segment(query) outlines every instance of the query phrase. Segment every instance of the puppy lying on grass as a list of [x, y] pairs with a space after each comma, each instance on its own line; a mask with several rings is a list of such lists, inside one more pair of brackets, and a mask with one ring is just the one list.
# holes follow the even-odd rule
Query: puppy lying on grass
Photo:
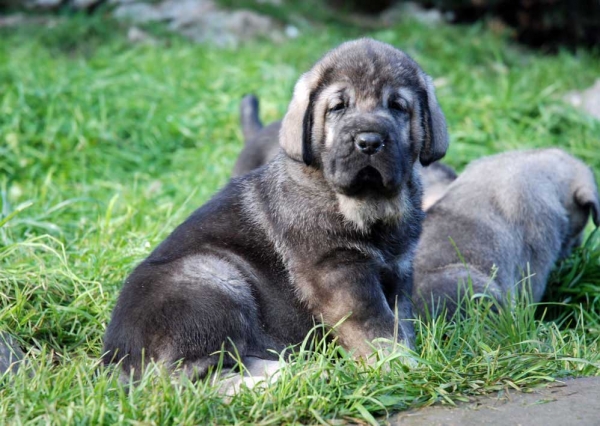
[[415, 259], [415, 278], [413, 298], [417, 312], [423, 315], [427, 311], [435, 317], [445, 303], [448, 318], [454, 313], [458, 297], [467, 294], [470, 280], [474, 293], [486, 293], [501, 302], [509, 295], [516, 296], [524, 290], [522, 283], [531, 285], [531, 300], [539, 303], [545, 290], [548, 276], [555, 263], [569, 255], [573, 247], [581, 243], [583, 230], [591, 213], [595, 226], [600, 225], [600, 209], [597, 189], [592, 171], [580, 161], [560, 149], [541, 149], [518, 152], [508, 152], [473, 161], [447, 189], [443, 197], [428, 210]]
[[[255, 95], [245, 95], [240, 104], [240, 119], [242, 131], [244, 138], [244, 146], [237, 160], [233, 170], [232, 177], [242, 176], [274, 159], [280, 149], [278, 141], [282, 121], [275, 121], [264, 127], [259, 116], [259, 101]], [[415, 166], [420, 170], [423, 187], [422, 207], [425, 211], [441, 197], [447, 188], [457, 176], [456, 172], [449, 166], [438, 161], [424, 168], [418, 162]]]

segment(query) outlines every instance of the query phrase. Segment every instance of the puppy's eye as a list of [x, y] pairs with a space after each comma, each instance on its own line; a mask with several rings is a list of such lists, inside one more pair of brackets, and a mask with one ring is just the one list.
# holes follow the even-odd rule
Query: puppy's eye
[[404, 112], [408, 111], [408, 104], [404, 99], [400, 98], [393, 98], [395, 99], [390, 99], [389, 104], [389, 108], [393, 110]]
[[344, 102], [339, 102], [333, 105], [334, 106], [329, 107], [328, 112], [334, 112], [343, 110], [347, 107], [346, 106]]

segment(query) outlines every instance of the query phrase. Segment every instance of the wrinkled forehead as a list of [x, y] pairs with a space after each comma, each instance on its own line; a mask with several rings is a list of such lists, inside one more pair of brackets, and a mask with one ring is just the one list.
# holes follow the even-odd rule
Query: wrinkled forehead
[[376, 49], [363, 46], [357, 48], [349, 48], [332, 52], [321, 60], [315, 67], [321, 78], [318, 86], [321, 90], [333, 84], [339, 87], [349, 87], [358, 95], [362, 97], [381, 97], [386, 91], [420, 87], [419, 69], [415, 62], [402, 52], [393, 48], [385, 49]]

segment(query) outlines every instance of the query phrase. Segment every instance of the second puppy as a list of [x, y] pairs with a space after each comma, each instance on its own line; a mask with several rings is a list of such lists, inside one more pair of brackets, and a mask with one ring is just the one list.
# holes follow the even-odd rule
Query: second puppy
[[598, 193], [592, 171], [580, 161], [560, 149], [541, 149], [503, 153], [474, 161], [447, 189], [442, 198], [430, 208], [425, 220], [415, 259], [415, 278], [413, 298], [417, 312], [423, 315], [428, 310], [434, 317], [445, 303], [448, 318], [455, 312], [458, 297], [466, 294], [470, 278], [474, 293], [487, 293], [502, 302], [509, 294], [515, 297], [523, 288], [518, 284], [529, 275], [533, 302], [540, 301], [545, 290], [548, 276], [555, 262], [569, 255], [573, 247], [579, 244], [590, 213], [596, 226], [600, 225], [600, 210]]

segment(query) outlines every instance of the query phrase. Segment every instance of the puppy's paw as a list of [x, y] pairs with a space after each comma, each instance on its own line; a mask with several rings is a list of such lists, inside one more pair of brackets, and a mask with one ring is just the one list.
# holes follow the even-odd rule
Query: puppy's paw
[[418, 366], [416, 354], [412, 351], [412, 345], [410, 345], [405, 342], [398, 342], [388, 339], [381, 338], [373, 341], [373, 348], [374, 350], [368, 361], [370, 365], [377, 369], [382, 369], [385, 371], [389, 371], [397, 365], [402, 366], [402, 369], [407, 371]]
[[263, 385], [267, 386], [276, 382], [279, 378], [281, 374], [281, 369], [285, 367], [286, 363], [281, 360], [276, 361], [270, 360], [266, 360], [254, 357], [246, 357], [242, 359], [243, 365], [242, 367], [243, 371], [234, 373], [232, 372], [215, 378], [215, 383], [218, 387], [220, 393], [227, 396], [233, 396], [237, 394], [244, 388], [252, 389], [258, 385]]

